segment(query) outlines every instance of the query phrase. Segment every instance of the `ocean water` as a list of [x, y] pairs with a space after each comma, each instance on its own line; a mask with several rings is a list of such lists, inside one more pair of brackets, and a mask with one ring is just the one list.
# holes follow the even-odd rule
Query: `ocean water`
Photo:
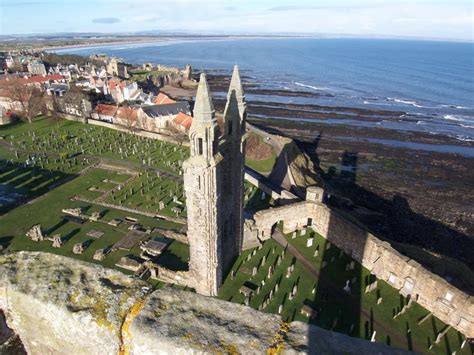
[[308, 98], [248, 95], [249, 100], [299, 103], [390, 110], [407, 112], [400, 117], [400, 122], [378, 122], [378, 127], [444, 134], [466, 141], [474, 140], [474, 43], [422, 41], [344, 39], [287, 39], [180, 40], [163, 43], [124, 44], [90, 47], [59, 49], [57, 53], [72, 53], [85, 55], [100, 53], [120, 57], [132, 64], [141, 64], [147, 62], [177, 66], [192, 65], [194, 69], [230, 74], [234, 64], [239, 64], [243, 75], [263, 88], [330, 93], [335, 97]]

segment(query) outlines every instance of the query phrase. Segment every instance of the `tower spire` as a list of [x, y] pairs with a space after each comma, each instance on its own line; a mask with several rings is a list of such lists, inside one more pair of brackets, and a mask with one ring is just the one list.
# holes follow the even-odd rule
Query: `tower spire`
[[215, 112], [210, 93], [205, 74], [201, 73], [195, 101], [193, 116], [193, 122], [206, 122], [215, 120]]
[[230, 84], [228, 95], [229, 98], [234, 90], [235, 94], [235, 95], [238, 102], [239, 102], [243, 101], [244, 97], [243, 88], [241, 81], [239, 68], [236, 64], [233, 69], [233, 72]]

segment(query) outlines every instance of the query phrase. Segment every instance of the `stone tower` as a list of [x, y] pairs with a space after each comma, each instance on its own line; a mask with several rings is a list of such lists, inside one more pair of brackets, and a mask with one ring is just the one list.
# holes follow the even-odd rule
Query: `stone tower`
[[197, 293], [212, 296], [216, 296], [224, 277], [241, 251], [242, 239], [242, 210], [243, 178], [242, 137], [244, 132], [245, 104], [237, 67], [235, 68], [225, 112], [225, 127], [222, 137], [219, 137], [219, 130], [205, 75], [201, 73], [194, 109], [193, 122], [189, 132], [191, 157], [183, 163], [188, 222], [188, 237], [190, 248], [190, 275]]
[[[243, 237], [243, 193], [245, 158], [245, 124], [247, 112], [244, 94], [238, 66], [234, 66], [232, 77], [227, 97], [227, 101], [224, 112], [224, 129], [221, 146], [221, 150], [224, 157], [226, 167], [225, 172], [226, 173], [224, 186], [226, 193], [227, 208], [233, 234], [231, 239], [228, 244], [239, 255], [242, 249]], [[227, 261], [232, 264], [234, 260]]]

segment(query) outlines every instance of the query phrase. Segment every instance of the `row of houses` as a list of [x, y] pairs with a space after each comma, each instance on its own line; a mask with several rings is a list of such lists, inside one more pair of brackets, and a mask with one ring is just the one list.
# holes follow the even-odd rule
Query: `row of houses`
[[161, 132], [170, 128], [174, 128], [184, 132], [188, 131], [192, 123], [192, 119], [190, 107], [187, 102], [174, 102], [172, 103], [167, 103], [144, 106], [138, 106], [122, 107], [109, 104], [98, 104], [92, 113], [91, 118], [96, 120], [121, 125], [130, 128], [143, 130], [153, 132]]

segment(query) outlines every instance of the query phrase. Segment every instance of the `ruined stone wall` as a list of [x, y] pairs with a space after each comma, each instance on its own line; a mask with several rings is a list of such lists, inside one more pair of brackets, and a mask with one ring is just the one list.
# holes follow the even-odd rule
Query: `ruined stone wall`
[[284, 232], [288, 233], [310, 225], [314, 230], [360, 263], [379, 278], [387, 282], [406, 296], [411, 295], [412, 299], [427, 309], [440, 319], [469, 337], [474, 337], [474, 297], [463, 292], [450, 284], [442, 278], [432, 273], [415, 261], [397, 252], [388, 242], [384, 242], [338, 213], [321, 203], [307, 201], [286, 206], [264, 210], [256, 213], [252, 222], [247, 221], [246, 238], [246, 245], [255, 244], [255, 239], [264, 240], [270, 238], [272, 227], [280, 221], [284, 223]]
[[308, 352], [322, 354], [405, 354], [406, 352], [378, 344], [332, 332], [298, 322], [284, 324], [279, 316], [260, 312], [244, 306], [167, 287], [154, 291], [145, 283], [117, 271], [106, 269], [101, 266], [51, 254], [22, 252], [0, 257], [0, 309], [4, 310], [8, 324], [21, 339], [28, 353], [32, 355], [55, 354], [177, 354], [202, 353], [266, 353], [271, 348], [285, 348], [285, 355]]

